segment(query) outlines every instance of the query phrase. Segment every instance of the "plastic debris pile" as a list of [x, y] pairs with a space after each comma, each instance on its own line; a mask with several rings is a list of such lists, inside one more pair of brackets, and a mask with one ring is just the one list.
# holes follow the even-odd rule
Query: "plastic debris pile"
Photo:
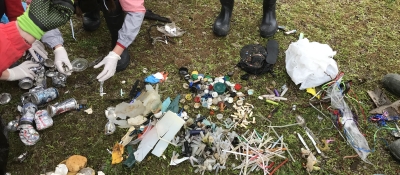
[[[186, 113], [184, 109], [179, 109], [180, 95], [172, 100], [168, 97], [165, 101], [161, 102], [157, 84], [155, 89], [150, 85], [146, 85], [144, 90], [139, 96], [129, 103], [123, 102], [114, 107], [109, 107], [105, 112], [108, 121], [105, 127], [105, 135], [113, 134], [116, 128], [129, 128], [126, 134], [119, 143], [116, 143], [110, 152], [112, 156], [112, 164], [117, 164], [122, 162], [125, 166], [132, 167], [135, 162], [142, 162], [149, 152], [158, 157], [164, 156], [164, 152], [169, 145], [182, 147], [182, 153], [172, 152], [170, 165], [177, 165], [186, 160], [190, 160], [192, 166], [196, 168], [195, 172], [203, 174], [206, 171], [214, 171], [217, 173], [222, 170], [227, 168], [227, 159], [231, 155], [243, 162], [233, 168], [240, 169], [243, 174], [257, 170], [263, 170], [264, 174], [268, 174], [281, 166], [273, 166], [275, 161], [282, 160], [282, 164], [288, 160], [284, 154], [288, 149], [286, 144], [283, 141], [283, 136], [279, 137], [277, 133], [260, 133], [256, 131], [248, 131], [240, 135], [230, 129], [238, 127], [247, 128], [248, 124], [255, 123], [255, 119], [252, 115], [254, 106], [245, 102], [245, 98], [237, 100], [231, 107], [237, 111], [225, 120], [225, 128], [211, 121], [214, 116], [206, 117], [200, 114], [193, 118]], [[124, 154], [124, 149], [128, 149], [128, 156], [125, 161]], [[134, 145], [138, 145], [136, 149], [132, 149]], [[210, 109], [213, 107], [207, 105]], [[183, 156], [181, 159], [179, 155]]]

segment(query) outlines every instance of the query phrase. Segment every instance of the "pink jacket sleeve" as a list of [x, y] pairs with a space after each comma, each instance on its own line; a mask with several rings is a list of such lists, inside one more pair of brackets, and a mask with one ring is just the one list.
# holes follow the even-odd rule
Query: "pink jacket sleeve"
[[144, 6], [144, 0], [120, 0], [120, 5], [121, 3], [122, 9], [126, 12], [136, 12], [145, 13], [146, 11], [145, 7]]
[[26, 42], [21, 36], [18, 30], [16, 24], [17, 26], [16, 22], [9, 22], [11, 23], [4, 24], [0, 24], [0, 37], [1, 35], [0, 42], [0, 77], [3, 71], [4, 71], [15, 62], [22, 57], [23, 53], [31, 47], [31, 45]]

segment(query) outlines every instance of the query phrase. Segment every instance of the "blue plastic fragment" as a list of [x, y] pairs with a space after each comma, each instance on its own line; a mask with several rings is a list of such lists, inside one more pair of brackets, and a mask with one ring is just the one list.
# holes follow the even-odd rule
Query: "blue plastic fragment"
[[163, 113], [167, 111], [168, 106], [171, 104], [171, 100], [169, 96], [167, 99], [163, 101], [161, 110]]

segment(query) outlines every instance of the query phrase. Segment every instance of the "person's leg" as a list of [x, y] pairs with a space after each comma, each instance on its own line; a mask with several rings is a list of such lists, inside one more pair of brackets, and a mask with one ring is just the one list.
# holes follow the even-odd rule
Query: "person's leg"
[[8, 161], [9, 147], [5, 125], [5, 122], [0, 117], [0, 175], [4, 175], [6, 173], [7, 161]]
[[83, 15], [83, 19], [82, 24], [83, 22], [83, 28], [87, 31], [93, 31], [99, 28], [101, 22], [100, 17], [100, 9], [96, 0], [79, 0], [77, 6], [78, 4], [78, 6], [84, 14]]
[[234, 4], [234, 0], [220, 0], [221, 5], [221, 9], [220, 13], [216, 19], [213, 25], [213, 32], [218, 36], [226, 36], [228, 33], [230, 29], [230, 21]]
[[[101, 3], [104, 1], [100, 0], [100, 8], [103, 13], [103, 15], [107, 24], [108, 29], [111, 36], [111, 47], [114, 48], [117, 42], [118, 38], [118, 31], [122, 28], [123, 22], [124, 24], [125, 15], [119, 2], [119, 0], [114, 0], [114, 4], [110, 5], [110, 3]], [[118, 61], [116, 71], [118, 72], [122, 71], [126, 69], [130, 63], [130, 56], [127, 47], [122, 53], [120, 56], [122, 58]]]
[[5, 13], [5, 0], [0, 0], [0, 19]]
[[260, 27], [260, 35], [265, 38], [273, 36], [276, 32], [278, 27], [276, 19], [276, 15], [275, 11], [276, 5], [276, 0], [264, 0], [263, 3], [263, 16], [262, 21]]

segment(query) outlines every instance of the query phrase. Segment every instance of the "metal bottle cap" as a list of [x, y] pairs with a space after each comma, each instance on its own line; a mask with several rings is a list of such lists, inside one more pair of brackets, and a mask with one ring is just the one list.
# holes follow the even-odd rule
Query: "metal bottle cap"
[[11, 94], [7, 93], [3, 93], [1, 94], [0, 95], [0, 104], [7, 104], [11, 99]]

